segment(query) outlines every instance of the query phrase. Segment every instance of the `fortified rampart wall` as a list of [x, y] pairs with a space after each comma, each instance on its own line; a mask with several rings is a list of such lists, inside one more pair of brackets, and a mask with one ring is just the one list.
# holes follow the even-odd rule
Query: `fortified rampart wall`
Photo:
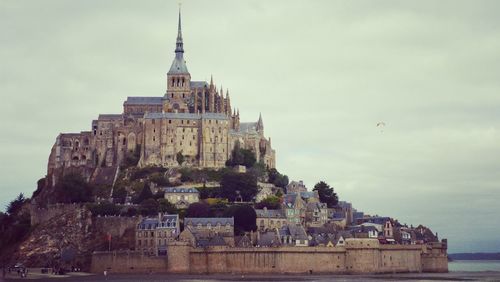
[[80, 213], [88, 212], [89, 211], [79, 204], [54, 204], [47, 207], [39, 207], [35, 205], [31, 205], [30, 207], [31, 225], [33, 226], [42, 223], [46, 222], [53, 218], [58, 217], [64, 214], [73, 213], [77, 211]]
[[[345, 247], [290, 247], [268, 248], [241, 248], [215, 247], [204, 249], [195, 249], [182, 242], [175, 242], [169, 245], [167, 257], [160, 258], [143, 256], [134, 252], [112, 253], [104, 253], [94, 254], [92, 262], [92, 272], [100, 272], [109, 267], [115, 272], [140, 272], [146, 270], [151, 270], [159, 272], [194, 274], [239, 273], [326, 273], [350, 274], [373, 273], [413, 272], [448, 272], [446, 249], [434, 247], [431, 253], [424, 245], [380, 245], [377, 240], [365, 239], [347, 239]], [[129, 268], [134, 265], [134, 269]]]

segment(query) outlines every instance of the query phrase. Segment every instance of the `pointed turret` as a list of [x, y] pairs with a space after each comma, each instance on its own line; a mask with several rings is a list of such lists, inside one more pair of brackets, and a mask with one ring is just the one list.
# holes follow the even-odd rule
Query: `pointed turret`
[[261, 113], [259, 113], [259, 117], [256, 128], [258, 132], [263, 132], [264, 128], [262, 117]]
[[227, 88], [226, 91], [226, 113], [227, 115], [231, 115], [231, 106], [229, 92]]

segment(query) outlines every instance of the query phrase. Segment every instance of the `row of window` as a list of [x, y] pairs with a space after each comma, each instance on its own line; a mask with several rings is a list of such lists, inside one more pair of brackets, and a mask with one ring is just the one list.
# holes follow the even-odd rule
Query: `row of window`
[[[181, 119], [181, 124], [184, 124], [184, 121], [186, 121], [186, 124], [191, 124], [196, 125], [196, 121], [186, 120]], [[226, 125], [227, 123], [227, 121], [221, 121], [220, 124]], [[156, 122], [156, 119], [152, 119], [151, 122], [153, 124], [157, 123]], [[169, 119], [168, 122], [170, 124], [172, 124], [172, 119]], [[212, 119], [209, 119], [208, 122], [210, 124], [212, 124]], [[219, 120], [215, 120], [215, 124], [219, 124]]]
[[[144, 237], [145, 238], [151, 237], [155, 237], [155, 232], [153, 231], [138, 231], [137, 234], [138, 238]], [[163, 238], [161, 237], [168, 237], [175, 234], [175, 230], [167, 230], [165, 231], [158, 231], [157, 237]], [[170, 224], [170, 223], [166, 224], [161, 224], [160, 228], [161, 227], [174, 228], [176, 227], [174, 223]]]

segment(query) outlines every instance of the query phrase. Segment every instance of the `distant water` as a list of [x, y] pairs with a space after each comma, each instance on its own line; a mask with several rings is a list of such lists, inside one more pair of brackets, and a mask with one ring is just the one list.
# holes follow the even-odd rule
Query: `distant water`
[[460, 272], [464, 271], [468, 272], [485, 271], [500, 271], [500, 260], [457, 260], [449, 262], [448, 266], [450, 272]]

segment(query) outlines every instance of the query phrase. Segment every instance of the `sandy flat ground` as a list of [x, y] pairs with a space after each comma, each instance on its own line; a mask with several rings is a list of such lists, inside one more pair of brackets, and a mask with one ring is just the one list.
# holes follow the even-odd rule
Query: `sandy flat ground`
[[164, 281], [183, 281], [187, 282], [210, 281], [334, 281], [435, 281], [500, 281], [500, 272], [461, 272], [439, 273], [420, 273], [398, 274], [356, 275], [316, 275], [298, 274], [256, 275], [233, 275], [229, 274], [219, 275], [180, 275], [155, 273], [149, 274], [117, 274], [111, 273], [105, 277], [101, 274], [77, 273], [70, 273], [66, 275], [44, 275], [34, 272], [30, 272], [27, 278], [21, 278], [15, 274], [11, 274], [0, 280], [9, 281], [15, 280], [62, 281]]

